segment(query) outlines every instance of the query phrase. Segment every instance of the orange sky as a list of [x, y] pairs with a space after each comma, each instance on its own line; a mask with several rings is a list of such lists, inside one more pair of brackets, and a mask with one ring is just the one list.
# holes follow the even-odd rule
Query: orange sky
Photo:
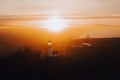
[[[72, 36], [72, 38], [78, 38], [83, 37], [88, 34], [92, 36], [90, 37], [120, 37], [120, 0], [23, 0], [0, 0], [0, 33], [5, 34], [10, 34], [15, 36], [15, 35], [24, 37], [24, 36], [28, 39], [30, 39], [34, 41], [39, 41], [41, 38], [46, 40], [47, 41], [48, 39], [57, 40], [62, 40], [62, 39], [66, 40], [70, 37], [68, 36]], [[67, 27], [60, 32], [50, 32], [49, 30], [45, 28], [45, 23], [47, 19], [52, 16], [54, 16], [57, 15], [61, 16], [62, 19], [66, 21]]]

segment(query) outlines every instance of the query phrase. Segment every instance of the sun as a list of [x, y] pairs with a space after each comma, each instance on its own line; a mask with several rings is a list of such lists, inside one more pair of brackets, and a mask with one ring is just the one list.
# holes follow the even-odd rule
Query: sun
[[45, 24], [47, 25], [45, 27], [49, 30], [53, 32], [59, 32], [63, 30], [66, 26], [66, 24], [65, 20], [60, 17], [62, 16], [53, 16], [51, 17], [47, 20]]

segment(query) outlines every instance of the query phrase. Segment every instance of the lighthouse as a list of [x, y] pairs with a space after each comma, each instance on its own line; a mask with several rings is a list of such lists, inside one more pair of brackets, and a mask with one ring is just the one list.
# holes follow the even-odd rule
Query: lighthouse
[[48, 51], [47, 54], [48, 52], [48, 57], [51, 57], [53, 52], [52, 42], [49, 40], [48, 43]]

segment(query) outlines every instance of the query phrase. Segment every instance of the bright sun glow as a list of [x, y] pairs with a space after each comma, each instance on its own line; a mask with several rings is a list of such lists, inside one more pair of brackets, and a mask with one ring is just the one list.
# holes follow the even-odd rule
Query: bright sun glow
[[66, 24], [64, 20], [59, 16], [53, 16], [47, 20], [46, 23], [46, 28], [50, 30], [50, 31], [57, 32], [62, 31], [66, 26]]

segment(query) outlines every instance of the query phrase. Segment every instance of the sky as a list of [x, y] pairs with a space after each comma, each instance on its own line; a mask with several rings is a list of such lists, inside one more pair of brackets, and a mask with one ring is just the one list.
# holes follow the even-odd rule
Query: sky
[[[67, 28], [68, 28], [72, 29], [71, 34], [77, 35], [78, 38], [80, 34], [81, 35], [85, 35], [89, 34], [96, 37], [120, 37], [120, 32], [119, 34], [120, 28], [120, 0], [0, 0], [0, 29], [6, 28], [6, 27], [10, 29], [11, 28], [15, 26], [16, 26], [19, 28], [22, 26], [31, 27], [36, 26], [44, 27], [44, 21], [51, 16], [58, 15], [60, 15], [63, 19], [67, 21]], [[76, 31], [75, 31], [76, 29], [80, 29]], [[83, 32], [85, 33], [80, 33]], [[87, 25], [87, 29], [86, 27]], [[84, 28], [86, 29], [83, 29]]]
[[76, 13], [88, 15], [111, 15], [120, 16], [120, 9], [119, 11], [120, 4], [120, 0], [0, 0], [0, 14], [3, 15], [23, 15], [36, 14], [40, 14], [45, 13], [43, 14], [55, 13], [59, 14], [72, 13]]

